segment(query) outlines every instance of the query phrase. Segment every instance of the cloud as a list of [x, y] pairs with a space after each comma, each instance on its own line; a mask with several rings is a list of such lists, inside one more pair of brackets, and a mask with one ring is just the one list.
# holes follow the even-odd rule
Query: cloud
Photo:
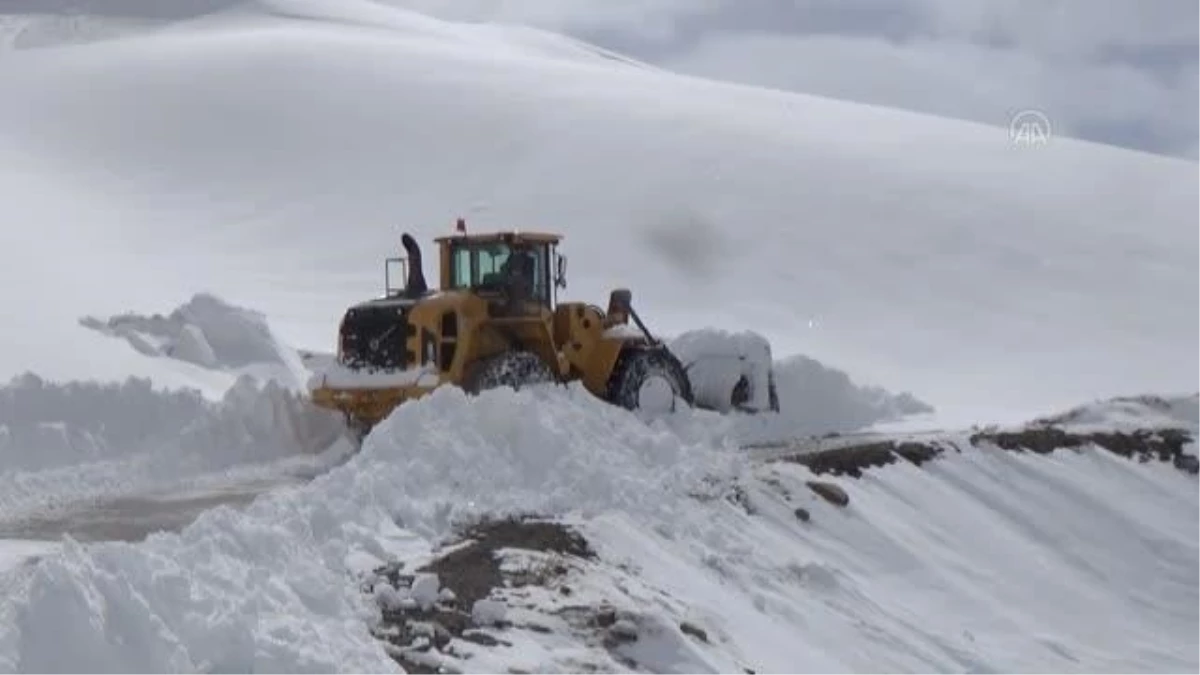
[[923, 38], [900, 43], [869, 37], [831, 36], [792, 37], [768, 34], [737, 33], [711, 37], [661, 65], [683, 72], [880, 105], [884, 105], [1005, 126], [1014, 114], [1025, 109], [1039, 109], [1053, 121], [1055, 133], [1164, 153], [1195, 157], [1197, 96], [1195, 64], [1170, 77], [1122, 63], [1095, 60], [1049, 63], [1031, 51], [954, 41]]
[[1016, 109], [1038, 108], [1049, 114], [1058, 133], [1150, 151], [1196, 158], [1198, 109], [1197, 60], [1200, 5], [1190, 0], [741, 0], [385, 0], [391, 3], [453, 19], [522, 23], [564, 32], [653, 64], [691, 74], [884, 105], [1002, 125]]

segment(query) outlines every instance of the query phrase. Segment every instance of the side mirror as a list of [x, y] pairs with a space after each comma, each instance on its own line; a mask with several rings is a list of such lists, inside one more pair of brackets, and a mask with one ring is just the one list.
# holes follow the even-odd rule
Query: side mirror
[[565, 288], [567, 284], [566, 279], [567, 259], [565, 255], [558, 254], [556, 264], [555, 286], [559, 288]]

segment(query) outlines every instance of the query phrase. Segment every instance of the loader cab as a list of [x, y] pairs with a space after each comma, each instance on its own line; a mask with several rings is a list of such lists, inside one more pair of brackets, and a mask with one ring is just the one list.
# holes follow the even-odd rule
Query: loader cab
[[515, 296], [553, 310], [556, 300], [557, 289], [565, 286], [565, 257], [558, 254], [556, 250], [560, 237], [551, 234], [503, 232], [474, 235], [461, 234], [437, 239], [441, 255], [441, 276], [440, 285], [442, 290], [469, 290], [482, 296]]

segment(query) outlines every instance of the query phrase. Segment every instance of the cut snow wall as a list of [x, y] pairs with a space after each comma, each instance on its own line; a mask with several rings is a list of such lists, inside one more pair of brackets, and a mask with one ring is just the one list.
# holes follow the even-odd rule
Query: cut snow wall
[[186, 479], [242, 466], [319, 453], [336, 444], [343, 431], [341, 419], [271, 382], [261, 386], [246, 376], [239, 380], [219, 403], [208, 401], [197, 392], [155, 390], [149, 381], [132, 378], [122, 383], [49, 383], [34, 375], [25, 375], [0, 388], [0, 513], [6, 517], [75, 500], [175, 484]]

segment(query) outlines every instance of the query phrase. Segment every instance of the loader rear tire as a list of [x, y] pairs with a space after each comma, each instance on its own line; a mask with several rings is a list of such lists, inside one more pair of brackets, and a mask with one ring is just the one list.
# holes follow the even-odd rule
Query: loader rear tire
[[694, 400], [690, 381], [686, 371], [678, 358], [665, 347], [629, 347], [619, 356], [608, 384], [608, 401], [630, 410], [658, 413], [677, 411], [680, 400], [690, 407]]
[[537, 355], [528, 351], [509, 351], [481, 359], [472, 364], [465, 375], [463, 389], [470, 394], [477, 394], [488, 389], [506, 387], [518, 390], [524, 386], [551, 382], [555, 380], [554, 374], [546, 363]]

